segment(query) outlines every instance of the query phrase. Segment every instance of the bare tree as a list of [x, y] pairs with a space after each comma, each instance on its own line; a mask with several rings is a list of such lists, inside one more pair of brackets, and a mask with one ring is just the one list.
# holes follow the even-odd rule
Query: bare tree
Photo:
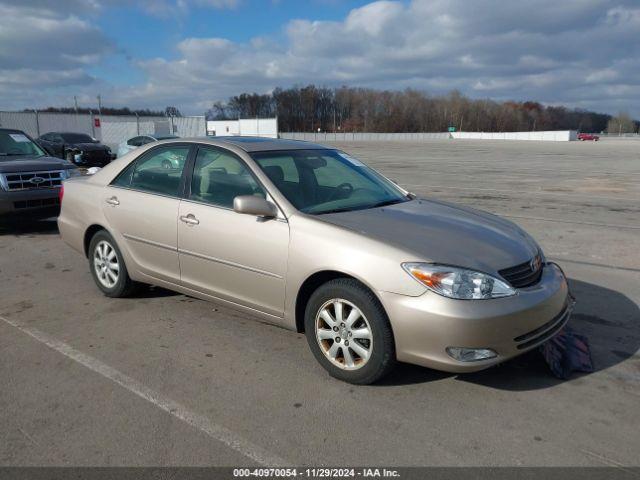
[[617, 116], [610, 119], [607, 126], [607, 133], [612, 134], [635, 133], [637, 130], [637, 125], [626, 112], [620, 112]]

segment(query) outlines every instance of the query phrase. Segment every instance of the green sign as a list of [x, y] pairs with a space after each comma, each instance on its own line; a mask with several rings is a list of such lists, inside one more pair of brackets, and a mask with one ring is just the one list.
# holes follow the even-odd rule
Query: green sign
[[455, 126], [451, 126], [449, 127], [448, 128], [448, 132], [454, 132], [456, 131], [456, 127]]

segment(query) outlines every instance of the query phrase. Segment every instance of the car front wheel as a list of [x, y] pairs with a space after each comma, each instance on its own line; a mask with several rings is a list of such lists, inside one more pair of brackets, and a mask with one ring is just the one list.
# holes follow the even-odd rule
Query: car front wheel
[[337, 279], [324, 284], [313, 293], [306, 307], [305, 318], [305, 333], [310, 347], [315, 357], [331, 376], [353, 384], [370, 384], [380, 379], [391, 371], [395, 363], [395, 351], [392, 331], [386, 314], [381, 304], [372, 292], [358, 281], [351, 279]]

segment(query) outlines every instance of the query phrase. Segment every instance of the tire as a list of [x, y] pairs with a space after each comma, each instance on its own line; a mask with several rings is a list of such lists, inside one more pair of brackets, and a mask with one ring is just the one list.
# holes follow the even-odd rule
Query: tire
[[[331, 376], [352, 384], [371, 384], [382, 378], [394, 368], [396, 361], [393, 334], [387, 315], [379, 301], [369, 289], [355, 279], [336, 279], [323, 284], [311, 296], [305, 308], [305, 334], [311, 350], [317, 360]], [[358, 311], [353, 315], [355, 319], [351, 325], [349, 320], [354, 309]], [[336, 303], [342, 304], [337, 311]]]
[[[89, 247], [89, 265], [92, 276], [97, 286], [107, 297], [118, 298], [127, 297], [136, 291], [140, 284], [130, 279], [122, 254], [112, 236], [106, 230], [100, 230], [92, 237]], [[116, 272], [115, 279], [107, 271]], [[114, 262], [117, 266], [117, 269], [113, 268]], [[100, 269], [100, 265], [105, 266]]]

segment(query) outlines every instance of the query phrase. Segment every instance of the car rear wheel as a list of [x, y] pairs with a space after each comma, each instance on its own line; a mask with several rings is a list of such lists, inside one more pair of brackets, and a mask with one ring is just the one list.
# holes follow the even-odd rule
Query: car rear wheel
[[101, 230], [95, 234], [91, 240], [89, 248], [89, 257], [90, 269], [95, 282], [99, 289], [108, 297], [125, 297], [134, 292], [138, 285], [129, 277], [128, 272], [121, 253], [116, 243], [108, 232]]
[[372, 292], [358, 281], [351, 279], [337, 279], [324, 284], [313, 293], [306, 307], [305, 316], [305, 333], [310, 347], [318, 362], [334, 377], [350, 383], [359, 384], [370, 384], [385, 376], [395, 365], [395, 351], [392, 331], [386, 314], [381, 304]]

